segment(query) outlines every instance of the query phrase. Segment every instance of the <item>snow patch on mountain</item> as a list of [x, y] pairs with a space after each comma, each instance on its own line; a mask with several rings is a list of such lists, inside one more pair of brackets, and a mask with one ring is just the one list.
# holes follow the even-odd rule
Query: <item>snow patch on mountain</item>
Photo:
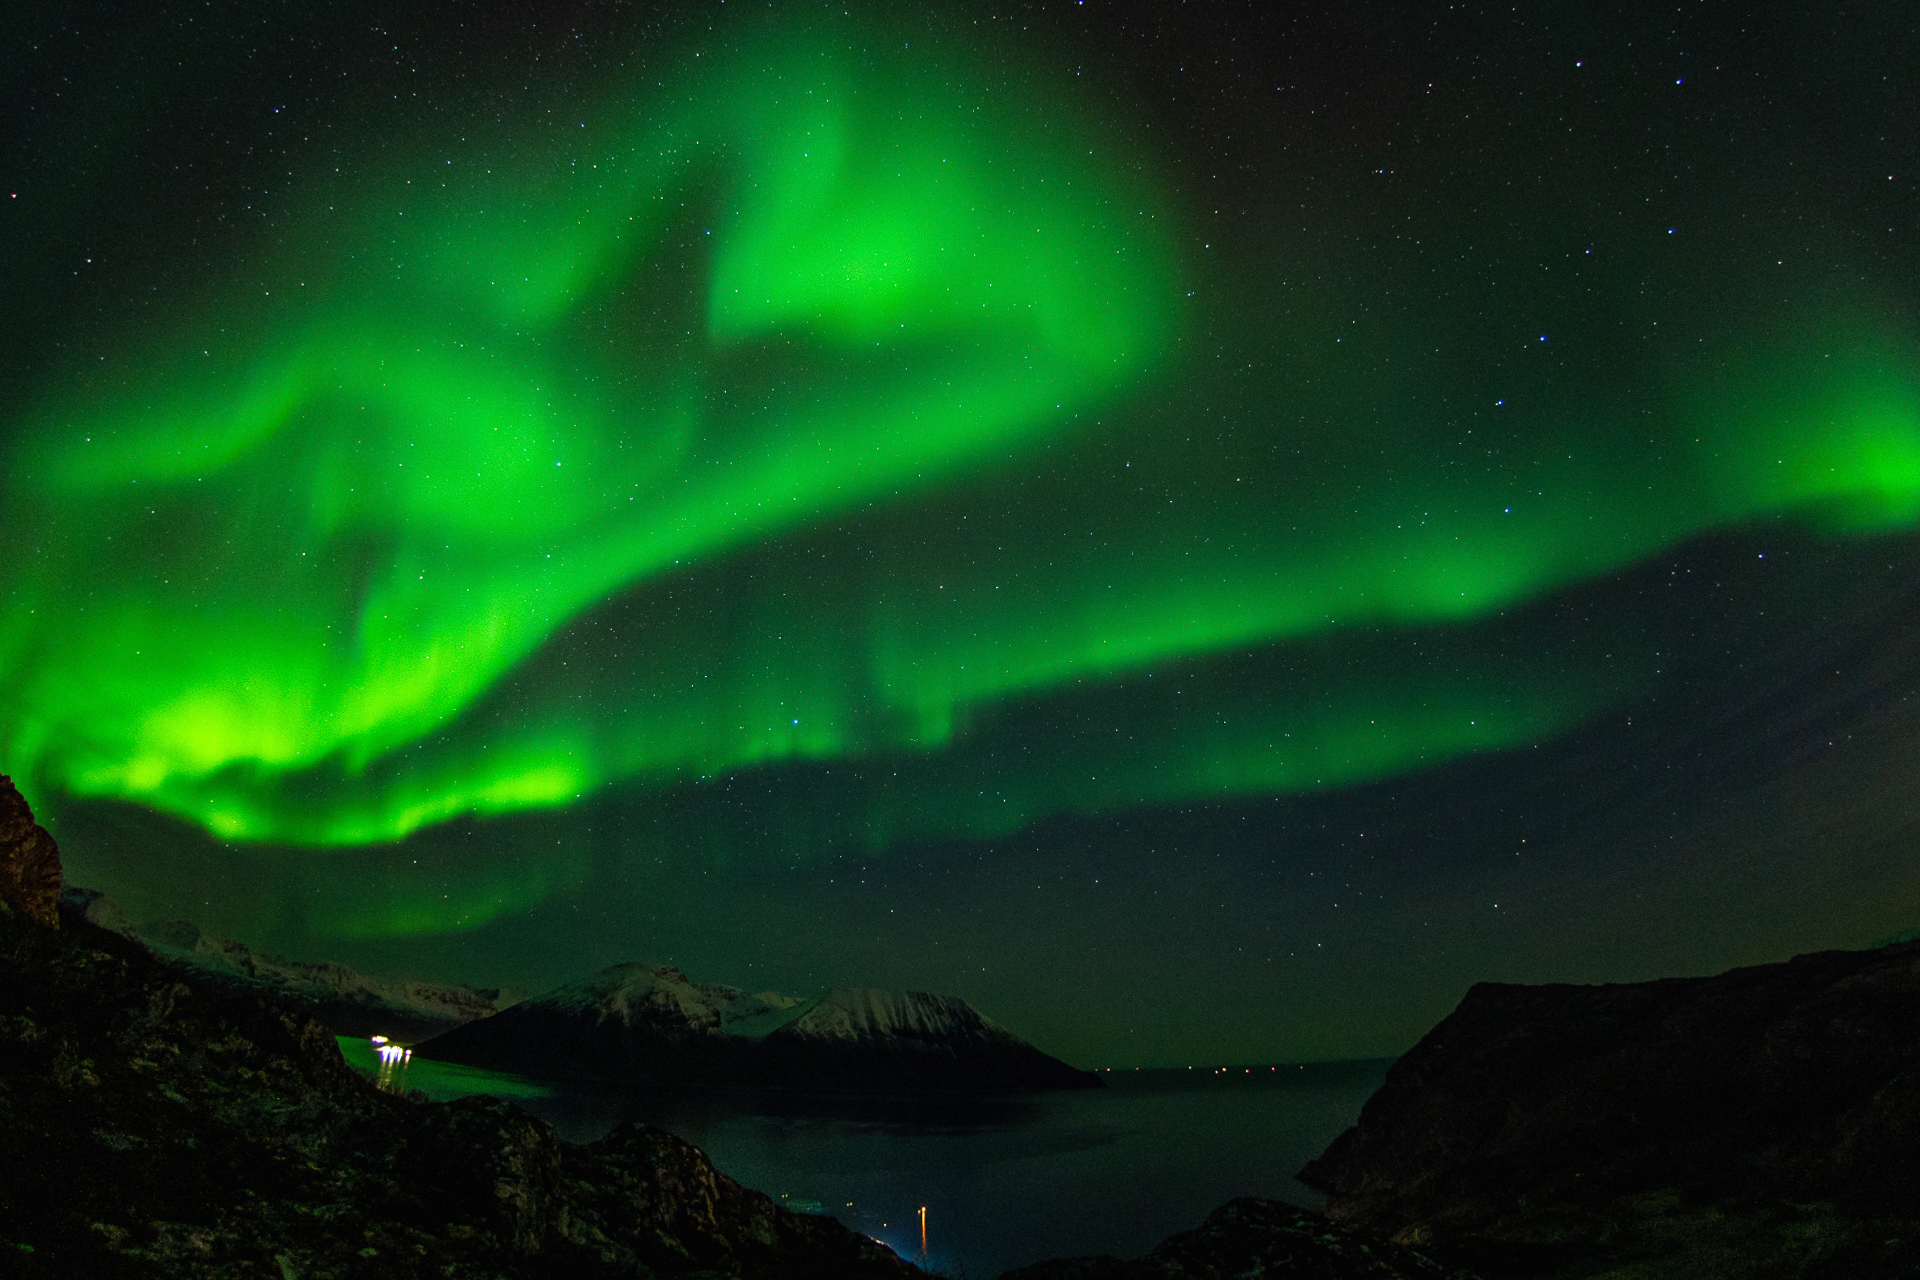
[[558, 1074], [649, 1087], [682, 1088], [768, 1087], [852, 1091], [978, 1091], [1098, 1087], [1098, 1078], [1052, 1058], [987, 1018], [960, 996], [866, 988], [836, 988], [808, 998], [695, 981], [673, 966], [625, 962], [417, 1046], [423, 1056], [534, 1075]]
[[624, 1027], [645, 1027], [656, 1032], [692, 1035], [721, 1035], [758, 1039], [793, 1022], [813, 1003], [774, 992], [750, 994], [730, 985], [695, 983], [677, 968], [625, 962], [539, 997], [539, 1003], [560, 1011], [586, 1015], [597, 1023], [614, 1023]]

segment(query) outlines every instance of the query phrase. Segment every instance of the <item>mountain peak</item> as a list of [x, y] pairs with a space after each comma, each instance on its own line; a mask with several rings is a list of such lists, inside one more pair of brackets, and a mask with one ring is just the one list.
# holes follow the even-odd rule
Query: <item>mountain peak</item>
[[1052, 1058], [990, 1020], [958, 996], [868, 988], [837, 988], [806, 998], [694, 981], [677, 967], [630, 962], [605, 969], [417, 1047], [424, 1056], [535, 1075], [559, 1075], [657, 1087], [769, 1087], [822, 1090], [975, 1092], [1098, 1086], [1097, 1078]]

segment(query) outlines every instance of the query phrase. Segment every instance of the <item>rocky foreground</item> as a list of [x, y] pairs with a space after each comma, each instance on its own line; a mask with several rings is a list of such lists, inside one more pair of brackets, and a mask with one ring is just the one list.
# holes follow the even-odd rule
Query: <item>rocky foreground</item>
[[629, 1124], [589, 1147], [574, 1147], [510, 1104], [481, 1097], [443, 1105], [384, 1095], [344, 1064], [328, 1028], [254, 998], [222, 999], [189, 987], [124, 938], [71, 919], [55, 930], [0, 911], [0, 1260], [6, 1273], [55, 1276], [323, 1277], [372, 1275], [498, 1277], [902, 1277], [919, 1274], [887, 1249], [827, 1218], [797, 1215], [722, 1175], [692, 1145], [659, 1130]]
[[[62, 891], [57, 851], [8, 780], [0, 777], [0, 1276], [214, 1278], [448, 1277], [463, 1280], [898, 1280], [922, 1274], [883, 1246], [827, 1217], [796, 1214], [719, 1173], [698, 1149], [663, 1131], [630, 1123], [590, 1146], [571, 1145], [511, 1103], [480, 1097], [444, 1105], [382, 1092], [343, 1062], [329, 1028], [280, 988], [209, 980], [203, 966], [168, 963], [130, 930], [101, 927], [95, 897]], [[1101, 1259], [1042, 1264], [1029, 1280], [1256, 1280], [1267, 1275], [1432, 1280], [1451, 1274], [1418, 1256], [1272, 1202], [1235, 1201], [1140, 1264]]]
[[589, 1147], [572, 1146], [511, 1104], [478, 1098], [442, 1105], [384, 1094], [344, 1063], [330, 1031], [313, 1018], [252, 995], [222, 995], [163, 965], [137, 941], [59, 909], [58, 861], [11, 784], [0, 778], [0, 1256], [0, 1274], [57, 1277], [521, 1277], [889, 1280], [921, 1274], [887, 1249], [827, 1218], [792, 1213], [719, 1173], [696, 1148], [660, 1130], [629, 1124]]
[[497, 1012], [501, 992], [462, 986], [376, 979], [337, 963], [294, 960], [259, 951], [235, 940], [210, 936], [188, 921], [134, 923], [99, 892], [68, 886], [59, 897], [63, 908], [97, 925], [133, 938], [192, 985], [224, 995], [264, 997], [278, 1007], [312, 1015], [339, 1035], [365, 1037], [380, 1035], [405, 1042], [430, 1037]]
[[1328, 1194], [1325, 1217], [1271, 1202], [1235, 1201], [1140, 1259], [1086, 1258], [1046, 1262], [1010, 1273], [1002, 1280], [1261, 1280], [1282, 1277], [1370, 1280], [1447, 1276], [1554, 1280], [1878, 1280], [1920, 1275], [1920, 941], [1873, 950], [1821, 953], [1709, 977], [1594, 986], [1482, 984], [1395, 1065], [1354, 1126], [1298, 1175]]
[[[343, 1063], [329, 1029], [305, 1013], [197, 987], [124, 935], [94, 926], [70, 906], [54, 928], [30, 919], [0, 898], [0, 1179], [0, 1276], [111, 1277], [457, 1277], [472, 1280], [679, 1280], [898, 1280], [922, 1274], [886, 1248], [826, 1217], [796, 1214], [724, 1176], [692, 1145], [659, 1130], [629, 1123], [590, 1147], [570, 1145], [511, 1103], [479, 1097], [444, 1105], [383, 1093]], [[1136, 1263], [1099, 1259], [1044, 1263], [1016, 1273], [1025, 1280], [1248, 1280], [1281, 1276], [1355, 1280], [1464, 1280], [1419, 1255], [1274, 1202], [1241, 1200]]]

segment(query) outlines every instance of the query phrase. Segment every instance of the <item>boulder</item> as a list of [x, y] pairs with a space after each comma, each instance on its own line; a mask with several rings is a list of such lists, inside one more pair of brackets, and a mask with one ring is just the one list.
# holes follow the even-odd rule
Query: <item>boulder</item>
[[34, 821], [29, 805], [10, 777], [0, 774], [0, 901], [27, 918], [54, 929], [59, 926], [59, 905], [62, 888], [62, 873], [58, 852], [52, 837]]

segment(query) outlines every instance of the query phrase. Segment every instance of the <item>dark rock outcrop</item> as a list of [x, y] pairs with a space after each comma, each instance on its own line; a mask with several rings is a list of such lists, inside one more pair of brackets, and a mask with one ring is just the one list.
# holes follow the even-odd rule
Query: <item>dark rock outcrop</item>
[[0, 774], [0, 903], [47, 927], [57, 927], [62, 880], [61, 866], [54, 840], [34, 821], [28, 804], [9, 777]]
[[692, 981], [672, 967], [624, 963], [428, 1041], [415, 1049], [422, 1056], [534, 1076], [588, 1079], [657, 1089], [767, 1088], [874, 1093], [997, 1092], [1102, 1086], [1098, 1077], [1045, 1054], [986, 1018], [959, 997], [876, 990], [832, 990], [807, 1000]]
[[1471, 1280], [1470, 1274], [1442, 1265], [1420, 1252], [1332, 1224], [1322, 1216], [1279, 1202], [1242, 1197], [1214, 1211], [1199, 1228], [1170, 1237], [1144, 1257], [1125, 1261], [1111, 1256], [1046, 1261], [1003, 1273], [1001, 1280], [1280, 1280]]
[[1506, 1275], [1597, 1274], [1630, 1267], [1635, 1275], [1891, 1277], [1920, 1270], [1920, 1209], [1911, 1172], [1920, 1153], [1920, 942], [1863, 952], [1827, 952], [1704, 978], [1602, 986], [1474, 986], [1457, 1009], [1395, 1065], [1354, 1126], [1298, 1176], [1329, 1195], [1327, 1211], [1336, 1220], [1428, 1246], [1438, 1255]]
[[326, 1026], [255, 996], [221, 995], [162, 965], [135, 940], [87, 921], [82, 903], [54, 930], [12, 909], [0, 913], [0, 1275], [62, 1277], [568, 1277], [900, 1280], [920, 1273], [887, 1250], [829, 1218], [797, 1215], [718, 1173], [697, 1149], [664, 1132], [629, 1124], [589, 1148], [570, 1145], [509, 1103], [478, 1097], [444, 1105], [383, 1093], [345, 1064]]

